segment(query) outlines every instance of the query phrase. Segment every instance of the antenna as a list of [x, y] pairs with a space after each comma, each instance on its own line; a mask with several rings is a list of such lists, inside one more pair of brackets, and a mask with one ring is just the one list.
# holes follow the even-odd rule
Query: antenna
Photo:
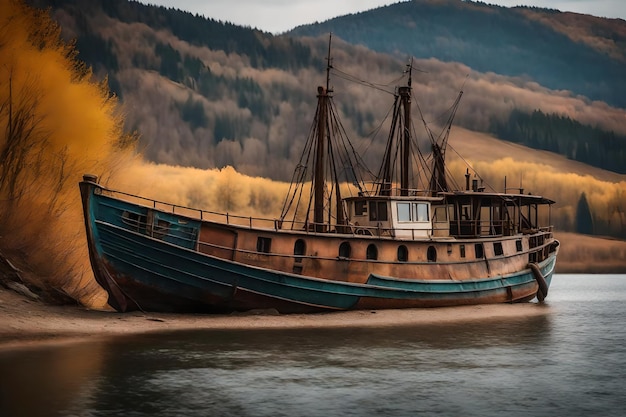
[[407, 64], [409, 76], [408, 79], [408, 87], [411, 87], [412, 83], [412, 77], [413, 61], [413, 57], [412, 55], [409, 64]]
[[330, 82], [330, 71], [332, 67], [331, 49], [332, 35], [332, 31], [329, 35], [328, 52], [327, 59], [326, 57], [327, 62], [327, 66], [326, 70], [327, 74], [326, 85], [326, 92], [330, 92], [329, 86]]

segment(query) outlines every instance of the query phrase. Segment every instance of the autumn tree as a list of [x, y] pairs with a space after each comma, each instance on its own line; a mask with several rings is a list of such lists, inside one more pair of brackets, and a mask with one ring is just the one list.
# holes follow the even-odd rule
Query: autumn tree
[[22, 264], [32, 271], [29, 284], [48, 295], [63, 293], [88, 305], [91, 295], [98, 292], [88, 264], [80, 203], [76, 185], [83, 173], [95, 173], [105, 181], [113, 179], [117, 169], [132, 153], [137, 136], [125, 134], [122, 129], [123, 120], [117, 108], [117, 101], [109, 92], [106, 79], [99, 82], [93, 81], [91, 70], [78, 60], [75, 47], [61, 40], [59, 27], [44, 11], [31, 8], [16, 0], [0, 1], [0, 237], [0, 249], [5, 257], [11, 257], [15, 264]]

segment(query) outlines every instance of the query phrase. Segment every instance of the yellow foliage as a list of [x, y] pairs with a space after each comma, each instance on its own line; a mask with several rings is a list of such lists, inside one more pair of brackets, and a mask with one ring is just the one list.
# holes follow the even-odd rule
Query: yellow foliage
[[204, 170], [196, 168], [162, 165], [138, 161], [122, 168], [116, 186], [135, 194], [161, 201], [204, 210], [244, 216], [278, 216], [288, 189], [288, 184], [259, 177], [250, 177], [239, 173], [229, 166], [219, 169]]
[[110, 96], [105, 83], [91, 82], [91, 72], [76, 60], [74, 48], [61, 40], [59, 27], [42, 11], [30, 8], [17, 1], [0, 1], [0, 138], [0, 224], [2, 234], [13, 238], [0, 240], [0, 246], [7, 251], [20, 251], [38, 275], [47, 277], [41, 286], [58, 288], [87, 303], [95, 291], [84, 242], [81, 207], [76, 184], [84, 172], [92, 172], [107, 180], [114, 179], [115, 168], [132, 157], [131, 153], [122, 149], [121, 144], [127, 140], [122, 131], [122, 119], [117, 110], [117, 100]]

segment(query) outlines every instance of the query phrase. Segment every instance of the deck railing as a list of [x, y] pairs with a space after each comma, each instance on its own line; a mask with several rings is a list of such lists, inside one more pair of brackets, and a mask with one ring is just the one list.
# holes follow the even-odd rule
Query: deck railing
[[[357, 225], [350, 224], [346, 225], [334, 225], [329, 228], [328, 224], [318, 224], [310, 221], [284, 220], [238, 215], [201, 209], [165, 202], [111, 189], [101, 188], [102, 193], [133, 203], [165, 212], [189, 218], [250, 228], [272, 230], [290, 230], [312, 234], [335, 232], [335, 233], [384, 238], [391, 238], [395, 236], [395, 229], [390, 227]], [[506, 233], [507, 223], [500, 221], [450, 221], [449, 236], [473, 238], [478, 237], [499, 237], [505, 235], [513, 235], [517, 232]], [[428, 236], [441, 236], [441, 222], [433, 222], [433, 227], [428, 230]], [[402, 229], [403, 232], [411, 231], [411, 238], [414, 239], [423, 235], [425, 229]], [[542, 231], [552, 231], [552, 225], [538, 229]]]

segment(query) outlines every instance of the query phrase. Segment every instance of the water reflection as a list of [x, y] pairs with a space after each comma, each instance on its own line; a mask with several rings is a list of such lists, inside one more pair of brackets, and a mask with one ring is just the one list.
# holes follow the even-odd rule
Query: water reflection
[[417, 411], [440, 411], [467, 410], [468, 404], [487, 394], [476, 391], [470, 398], [462, 395], [482, 382], [487, 387], [516, 383], [513, 378], [528, 367], [529, 351], [535, 367], [543, 361], [540, 353], [550, 339], [551, 323], [549, 314], [496, 321], [378, 328], [188, 331], [117, 338], [108, 341], [0, 355], [0, 366], [9, 371], [1, 376], [2, 399], [0, 416], [77, 415], [111, 416], [115, 415], [160, 416], [187, 415], [339, 415], [397, 414], [413, 415]]
[[88, 344], [73, 344], [60, 347], [9, 352], [0, 352], [0, 416], [14, 417], [25, 416], [33, 417], [42, 416], [51, 416], [69, 408], [75, 403], [91, 396], [97, 388], [97, 380], [102, 370], [104, 345], [100, 343], [90, 343]]

